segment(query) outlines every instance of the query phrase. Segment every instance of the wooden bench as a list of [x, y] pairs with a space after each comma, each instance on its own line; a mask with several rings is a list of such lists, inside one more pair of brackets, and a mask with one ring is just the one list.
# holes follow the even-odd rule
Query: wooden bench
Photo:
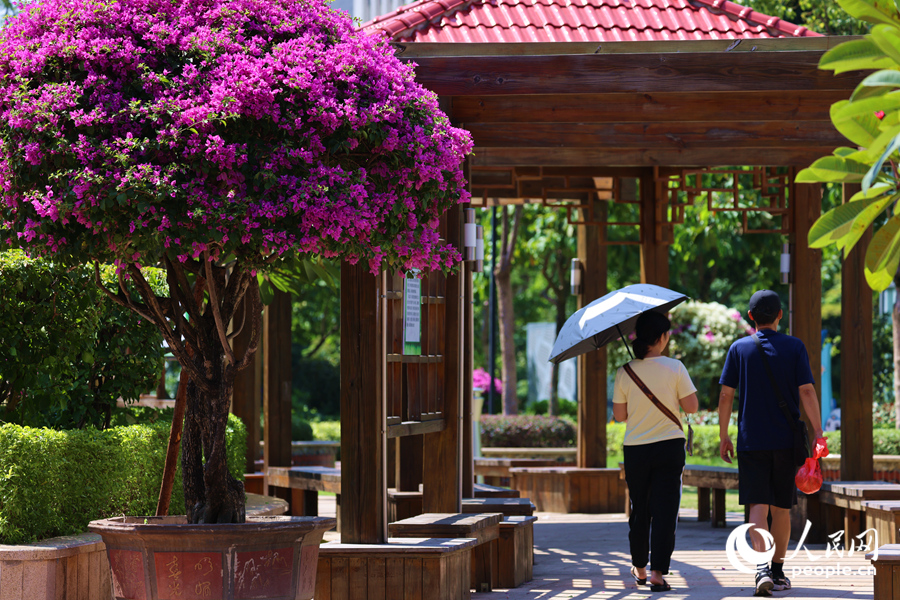
[[340, 514], [341, 470], [336, 468], [317, 466], [306, 466], [302, 467], [268, 467], [267, 473], [268, 485], [278, 487], [291, 489], [290, 514], [294, 516], [318, 516], [318, 495], [320, 491], [335, 493], [337, 504], [338, 531], [340, 531]]
[[388, 512], [388, 522], [394, 522], [403, 520], [423, 513], [423, 491], [398, 491], [393, 488], [388, 488], [387, 492]]
[[566, 513], [622, 513], [625, 508], [625, 484], [619, 478], [619, 470], [606, 468], [548, 467], [516, 467], [510, 469], [513, 479], [512, 487], [533, 501], [539, 511]]
[[[696, 465], [686, 465], [683, 474], [683, 485], [696, 487], [698, 496], [698, 522], [710, 521], [712, 526], [717, 528], [726, 527], [726, 490], [733, 489], [738, 489], [738, 468]], [[710, 494], [712, 490], [713, 502], [710, 502]], [[745, 508], [745, 522], [747, 522], [747, 512]]]
[[513, 480], [509, 469], [519, 467], [549, 467], [561, 465], [556, 459], [513, 458], [494, 457], [492, 458], [474, 458], [474, 472], [476, 476], [482, 476], [486, 484], [497, 486], [509, 486]]
[[401, 538], [471, 538], [476, 540], [477, 544], [471, 552], [470, 586], [478, 592], [489, 592], [497, 585], [498, 575], [496, 565], [502, 515], [498, 513], [476, 514], [425, 513], [388, 524], [390, 537]]
[[878, 544], [898, 544], [898, 528], [900, 528], [900, 500], [893, 501], [866, 501], [861, 504], [865, 515], [865, 529], [875, 529], [877, 535]]
[[534, 516], [506, 516], [500, 523], [500, 536], [496, 549], [497, 577], [495, 587], [510, 589], [517, 587], [532, 579], [534, 559], [533, 546], [533, 524], [538, 518]]
[[900, 500], [900, 485], [881, 481], [837, 481], [823, 483], [817, 495], [822, 508], [825, 531], [830, 533], [844, 529], [846, 539], [858, 536], [862, 531], [866, 522], [865, 503], [872, 501]]
[[874, 570], [874, 600], [900, 600], [900, 545], [894, 544], [886, 544], [878, 548], [877, 560], [872, 560], [876, 557], [874, 552], [867, 553], [865, 557], [872, 562]]
[[521, 496], [520, 491], [509, 488], [478, 483], [474, 483], [474, 497], [477, 498], [499, 497], [518, 498]]
[[527, 498], [462, 498], [462, 512], [468, 514], [491, 513], [500, 513], [506, 516], [532, 516], [535, 510], [535, 505]]
[[471, 538], [452, 539], [430, 538], [389, 538], [388, 544], [348, 544], [329, 542], [320, 546], [314, 599], [319, 600], [378, 600], [393, 599], [468, 600], [471, 596], [470, 585], [471, 551], [478, 541]]

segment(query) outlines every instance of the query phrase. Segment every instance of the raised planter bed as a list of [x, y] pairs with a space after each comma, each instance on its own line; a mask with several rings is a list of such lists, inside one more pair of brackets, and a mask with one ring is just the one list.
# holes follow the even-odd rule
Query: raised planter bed
[[[873, 480], [884, 481], [894, 483], [900, 483], [900, 456], [894, 455], [873, 455], [874, 469]], [[840, 473], [840, 468], [841, 454], [832, 454], [827, 457], [820, 459], [823, 472], [823, 479], [826, 481], [837, 481], [841, 480]]]
[[[0, 545], [0, 599], [5, 600], [109, 600], [113, 598], [106, 548], [100, 536], [94, 533], [84, 533], [76, 535], [56, 537], [25, 545]], [[246, 509], [247, 517], [285, 514], [288, 504], [281, 499], [248, 494]]]

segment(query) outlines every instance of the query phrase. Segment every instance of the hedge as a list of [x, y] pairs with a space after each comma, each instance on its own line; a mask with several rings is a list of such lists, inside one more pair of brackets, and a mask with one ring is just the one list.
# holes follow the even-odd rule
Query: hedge
[[554, 447], [565, 447], [574, 446], [576, 442], [576, 431], [574, 423], [570, 419], [548, 416], [527, 415], [505, 416], [486, 415], [481, 417], [481, 441], [483, 447], [531, 447], [535, 448]]
[[[154, 423], [115, 427], [102, 431], [91, 428], [76, 430], [58, 430], [24, 427], [12, 424], [0, 425], [0, 544], [22, 544], [45, 538], [83, 532], [91, 520], [124, 514], [153, 515], [156, 509], [169, 432], [170, 416]], [[242, 480], [246, 449], [246, 429], [239, 419], [230, 414], [227, 437], [229, 468], [233, 476]], [[179, 465], [170, 512], [176, 514], [185, 512]]]

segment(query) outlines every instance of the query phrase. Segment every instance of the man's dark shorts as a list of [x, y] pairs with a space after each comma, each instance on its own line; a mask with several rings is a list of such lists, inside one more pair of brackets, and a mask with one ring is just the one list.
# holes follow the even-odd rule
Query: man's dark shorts
[[737, 452], [739, 475], [739, 501], [740, 505], [757, 504], [767, 504], [782, 508], [789, 509], [797, 502], [796, 488], [794, 479], [797, 470], [794, 465], [792, 449], [743, 451]]

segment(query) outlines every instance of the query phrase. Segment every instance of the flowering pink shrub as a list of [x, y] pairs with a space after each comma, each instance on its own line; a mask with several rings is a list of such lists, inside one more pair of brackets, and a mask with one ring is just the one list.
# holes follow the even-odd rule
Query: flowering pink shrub
[[[473, 388], [483, 392], [489, 390], [491, 383], [491, 376], [483, 369], [479, 368], [473, 370]], [[498, 393], [502, 393], [502, 381], [498, 378], [493, 378], [494, 390]]]
[[[226, 420], [235, 374], [248, 365], [260, 340], [260, 297], [256, 273], [284, 256], [313, 255], [364, 263], [374, 273], [386, 266], [424, 271], [447, 270], [461, 259], [457, 249], [439, 239], [439, 218], [450, 206], [467, 200], [461, 162], [472, 147], [467, 132], [451, 127], [433, 95], [414, 82], [413, 68], [398, 61], [388, 45], [355, 30], [348, 15], [331, 10], [318, 0], [36, 0], [0, 29], [0, 242], [71, 262], [116, 262], [120, 276], [116, 292], [103, 288], [111, 299], [156, 324], [187, 376], [182, 466], [188, 520], [193, 523], [239, 522], [244, 519], [244, 488], [224, 469]], [[157, 296], [141, 272], [141, 264], [166, 268], [169, 297]], [[226, 327], [248, 328], [250, 340], [243, 356], [235, 356]], [[124, 278], [131, 278], [141, 297], [128, 293]]]
[[451, 127], [433, 95], [414, 82], [412, 67], [399, 62], [386, 44], [355, 30], [349, 17], [315, 0], [118, 0], [45, 0], [27, 7], [0, 32], [0, 218], [8, 243], [38, 252], [127, 263], [154, 264], [164, 253], [182, 262], [208, 252], [211, 260], [236, 254], [251, 269], [289, 250], [367, 261], [373, 272], [385, 261], [408, 269], [445, 270], [460, 259], [456, 250], [440, 242], [436, 228], [440, 214], [454, 203], [467, 200], [460, 163], [472, 146], [467, 132]]

